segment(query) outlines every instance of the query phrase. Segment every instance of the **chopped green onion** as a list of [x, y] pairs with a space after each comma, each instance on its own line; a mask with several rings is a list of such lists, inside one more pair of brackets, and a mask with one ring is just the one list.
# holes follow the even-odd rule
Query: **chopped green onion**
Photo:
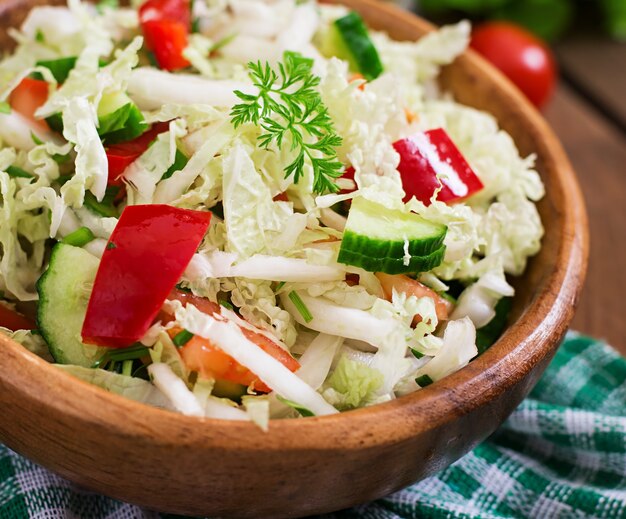
[[133, 360], [124, 360], [122, 364], [122, 374], [126, 376], [132, 376], [132, 372]]
[[307, 323], [311, 321], [313, 317], [309, 310], [304, 303], [296, 291], [291, 291], [288, 296], [302, 317]]
[[235, 32], [228, 35], [226, 36], [217, 41], [211, 46], [209, 50], [209, 54], [213, 53], [219, 50], [234, 40], [234, 39], [238, 34], [239, 33]]
[[305, 407], [297, 403], [287, 399], [279, 395], [276, 395], [277, 399], [283, 403], [291, 407], [297, 411], [301, 416], [306, 417], [316, 416], [312, 411]]
[[189, 159], [183, 154], [180, 150], [176, 149], [175, 159], [174, 162], [163, 175], [161, 179], [162, 180], [169, 178], [177, 171], [182, 170], [187, 164]]
[[87, 227], [84, 226], [69, 234], [62, 239], [61, 242], [72, 246], [81, 247], [85, 245], [95, 239], [95, 237], [91, 230]]
[[35, 35], [35, 39], [36, 41], [41, 43], [45, 42], [45, 36], [42, 30], [41, 29], [37, 29]]
[[35, 176], [31, 173], [30, 173], [19, 167], [12, 165], [11, 165], [6, 168], [6, 173], [10, 176], [14, 178], [34, 178]]
[[218, 300], [219, 304], [232, 311], [234, 311], [234, 307], [231, 303], [226, 300]]
[[30, 133], [32, 141], [37, 145], [41, 145], [45, 143], [44, 142], [36, 136], [34, 132], [31, 131]]
[[91, 366], [94, 369], [106, 366], [106, 364], [110, 362], [112, 363], [138, 359], [149, 354], [149, 349], [140, 343], [135, 343], [135, 344], [126, 348], [114, 349], [110, 349], [99, 359]]
[[175, 346], [179, 348], [183, 346], [189, 342], [194, 336], [194, 334], [185, 329], [181, 330], [172, 340]]
[[109, 250], [117, 248], [117, 246], [114, 242], [110, 242], [106, 244], [106, 249]]
[[424, 357], [424, 354], [420, 352], [416, 349], [414, 348], [410, 348], [410, 350], [414, 356], [415, 358], [420, 359]]
[[285, 281], [281, 281], [281, 282], [277, 284], [275, 291], [276, 292], [277, 292], [283, 288], [286, 283]]
[[10, 114], [11, 112], [11, 107], [8, 102], [4, 101], [1, 101], [0, 104], [0, 113], [6, 114]]
[[415, 381], [422, 388], [427, 386], [433, 383], [433, 380], [427, 375], [423, 375], [421, 376], [416, 378]]

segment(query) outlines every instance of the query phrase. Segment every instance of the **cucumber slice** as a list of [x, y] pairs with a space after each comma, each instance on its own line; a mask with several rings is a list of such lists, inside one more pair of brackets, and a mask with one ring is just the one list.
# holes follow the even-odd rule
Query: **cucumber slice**
[[355, 12], [350, 12], [349, 14], [334, 21], [332, 30], [328, 33], [324, 51], [330, 51], [329, 54], [347, 60], [353, 69], [357, 70], [368, 80], [373, 80], [383, 72], [383, 66], [378, 53], [372, 41], [369, 36], [368, 31], [360, 15]]
[[[441, 263], [445, 250], [443, 243], [447, 230], [446, 226], [427, 221], [418, 215], [389, 209], [360, 197], [353, 200], [346, 224], [338, 259], [342, 263], [358, 266], [370, 271], [378, 271], [392, 274], [404, 272], [421, 272], [429, 270]], [[404, 258], [407, 251], [411, 258], [406, 266]]]
[[412, 256], [406, 265], [403, 259], [392, 259], [388, 257], [378, 258], [348, 251], [339, 253], [338, 262], [361, 267], [365, 270], [372, 272], [383, 272], [389, 274], [414, 273], [425, 272], [431, 270], [441, 264], [445, 255], [445, 245], [427, 256]]
[[48, 268], [37, 282], [37, 289], [39, 296], [37, 323], [43, 337], [49, 345], [50, 351], [56, 362], [64, 364], [72, 364], [90, 368], [108, 349], [82, 343], [81, 332], [91, 290], [99, 265], [98, 259], [83, 249], [59, 242], [53, 249]]
[[105, 94], [100, 101], [98, 108], [98, 116], [99, 122], [98, 133], [106, 144], [113, 144], [134, 139], [143, 133], [147, 127], [142, 114], [138, 108], [125, 93], [119, 92], [111, 94]]

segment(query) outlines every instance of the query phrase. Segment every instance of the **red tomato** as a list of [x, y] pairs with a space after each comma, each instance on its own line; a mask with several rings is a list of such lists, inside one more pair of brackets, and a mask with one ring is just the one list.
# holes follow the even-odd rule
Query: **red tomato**
[[[267, 393], [271, 390], [253, 373], [208, 340], [195, 335], [180, 351], [186, 366], [191, 370], [196, 371], [206, 378], [214, 378], [248, 386], [252, 385], [258, 391]], [[241, 328], [243, 335], [288, 368], [294, 372], [300, 367], [299, 362], [280, 346], [264, 335], [245, 328]], [[220, 313], [220, 306], [206, 299], [174, 288], [168, 297], [169, 300], [177, 300], [184, 304], [190, 303], [202, 312], [211, 315]], [[158, 318], [164, 323], [169, 321], [173, 318], [162, 311]], [[167, 331], [173, 339], [182, 329], [175, 327]]]
[[46, 81], [33, 79], [25, 77], [10, 94], [9, 102], [13, 110], [17, 112], [45, 131], [49, 131], [49, 127], [45, 121], [40, 119], [36, 119], [34, 114], [37, 109], [45, 103], [48, 97], [48, 84]]
[[[180, 349], [181, 356], [188, 369], [196, 371], [204, 378], [214, 378], [220, 380], [225, 380], [246, 386], [252, 385], [255, 390], [262, 392], [270, 392], [271, 388], [265, 385], [256, 375], [218, 347], [214, 346], [210, 341], [199, 336], [195, 336]], [[294, 372], [301, 366], [290, 354], [277, 344], [263, 335], [242, 328], [241, 330], [245, 337]], [[167, 331], [172, 339], [182, 329], [175, 327]]]
[[528, 98], [536, 106], [541, 108], [549, 98], [554, 88], [557, 75], [555, 61], [549, 48], [538, 38], [526, 30], [514, 24], [507, 22], [489, 22], [480, 26], [473, 31], [470, 45], [474, 49], [504, 73]]
[[35, 323], [25, 316], [13, 310], [4, 304], [0, 302], [0, 326], [7, 328], [13, 331], [23, 329], [32, 330], [36, 328]]
[[[415, 280], [405, 275], [391, 275], [383, 273], [376, 273], [376, 276], [380, 282], [386, 299], [391, 301], [393, 289], [408, 296], [425, 297], [429, 297], [434, 300], [436, 314], [439, 321], [447, 320], [449, 315], [453, 309], [453, 305], [430, 288]], [[413, 322], [414, 325], [420, 322], [421, 318], [416, 316]]]

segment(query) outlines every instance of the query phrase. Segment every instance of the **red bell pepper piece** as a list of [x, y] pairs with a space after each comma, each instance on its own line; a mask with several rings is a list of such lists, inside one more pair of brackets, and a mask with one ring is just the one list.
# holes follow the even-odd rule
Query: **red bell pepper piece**
[[142, 4], [139, 10], [139, 18], [141, 23], [156, 20], [166, 20], [181, 22], [187, 31], [191, 31], [191, 6], [189, 0], [148, 0]]
[[430, 204], [431, 199], [436, 190], [442, 186], [435, 199], [445, 202], [456, 201], [467, 197], [483, 188], [483, 184], [445, 131], [441, 128], [420, 133], [395, 142], [394, 147], [400, 155], [400, 163], [398, 167], [406, 195], [404, 199], [405, 202], [414, 196], [426, 205]]
[[109, 185], [122, 185], [122, 181], [119, 177], [127, 167], [143, 154], [158, 135], [168, 130], [170, 124], [166, 123], [157, 123], [152, 126], [152, 128], [133, 140], [112, 145], [105, 148], [108, 162], [108, 181]]
[[45, 131], [50, 131], [47, 123], [43, 120], [35, 118], [34, 112], [47, 101], [49, 89], [48, 84], [46, 81], [24, 77], [21, 81], [13, 90], [9, 97], [9, 102], [11, 108]]
[[188, 35], [191, 29], [191, 10], [189, 0], [147, 0], [139, 10], [139, 17], [147, 48], [153, 52], [157, 62], [161, 68], [171, 71], [187, 67], [191, 64], [182, 54], [188, 43]]
[[83, 342], [112, 347], [126, 347], [140, 339], [152, 324], [163, 304], [186, 268], [208, 228], [211, 216], [210, 212], [196, 211], [155, 204], [131, 206], [125, 208], [104, 252], [96, 277], [82, 329]]

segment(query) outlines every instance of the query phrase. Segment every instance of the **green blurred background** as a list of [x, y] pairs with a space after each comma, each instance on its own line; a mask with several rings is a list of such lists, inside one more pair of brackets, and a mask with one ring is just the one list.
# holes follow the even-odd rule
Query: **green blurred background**
[[617, 40], [626, 41], [626, 0], [413, 0], [411, 7], [423, 16], [437, 22], [443, 23], [465, 17], [477, 22], [488, 20], [510, 20], [524, 26], [545, 40], [553, 42], [561, 38], [571, 31], [582, 31], [594, 33], [603, 33]]

